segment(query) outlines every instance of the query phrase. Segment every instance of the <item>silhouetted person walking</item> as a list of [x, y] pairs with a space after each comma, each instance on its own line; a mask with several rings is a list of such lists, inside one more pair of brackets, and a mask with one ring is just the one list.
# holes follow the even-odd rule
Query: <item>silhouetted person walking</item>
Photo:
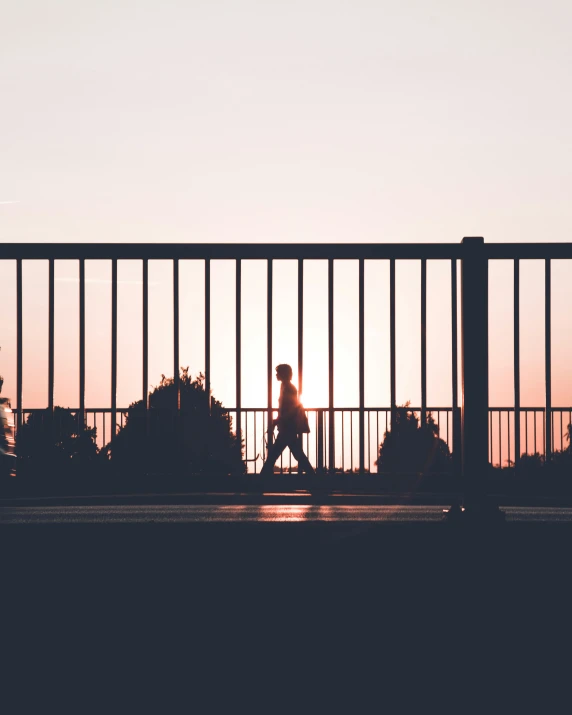
[[263, 476], [272, 474], [275, 463], [285, 448], [289, 447], [294, 457], [298, 462], [298, 470], [311, 475], [316, 474], [302, 448], [301, 433], [310, 432], [304, 410], [298, 399], [297, 389], [292, 383], [292, 369], [290, 365], [281, 364], [276, 367], [276, 377], [281, 383], [279, 402], [279, 417], [272, 423], [271, 430], [277, 425], [279, 431], [275, 442], [269, 449], [266, 461], [260, 473]]

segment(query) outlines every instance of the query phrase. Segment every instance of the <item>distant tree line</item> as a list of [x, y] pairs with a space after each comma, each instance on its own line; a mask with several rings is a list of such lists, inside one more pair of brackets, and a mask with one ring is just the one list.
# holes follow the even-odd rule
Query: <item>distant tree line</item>
[[96, 429], [79, 424], [78, 418], [71, 410], [60, 407], [30, 413], [22, 426], [17, 442], [17, 452], [25, 466], [57, 472], [91, 471], [111, 468], [115, 472], [153, 473], [242, 474], [247, 470], [242, 455], [243, 447], [241, 437], [232, 433], [232, 420], [219, 401], [211, 396], [210, 407], [202, 373], [193, 380], [187, 368], [182, 368], [179, 379], [180, 395], [180, 416], [175, 408], [177, 401], [175, 381], [163, 375], [160, 384], [151, 391], [149, 397], [149, 411], [145, 410], [143, 399], [130, 404], [125, 423], [110, 442], [99, 451], [96, 441]]
[[[96, 429], [79, 424], [78, 418], [72, 411], [58, 406], [53, 410], [35, 411], [27, 416], [18, 436], [17, 449], [21, 464], [38, 471], [66, 474], [79, 473], [114, 472], [121, 478], [128, 473], [151, 474], [241, 475], [246, 473], [242, 435], [233, 434], [232, 420], [220, 401], [211, 396], [210, 407], [203, 374], [192, 379], [187, 368], [182, 368], [179, 379], [180, 393], [180, 413], [175, 409], [177, 398], [175, 380], [163, 375], [159, 384], [150, 391], [148, 411], [141, 400], [130, 404], [125, 423], [109, 443], [98, 449], [96, 441]], [[409, 402], [396, 408], [393, 424], [384, 433], [375, 463], [380, 474], [453, 474], [453, 456], [447, 444], [439, 435], [439, 428], [429, 411], [423, 424]], [[541, 454], [522, 454], [516, 476], [513, 461], [503, 468], [491, 467], [488, 478], [494, 478], [495, 474], [529, 481], [549, 475], [572, 478], [572, 425], [568, 425], [565, 437], [568, 446], [554, 452], [548, 465]]]

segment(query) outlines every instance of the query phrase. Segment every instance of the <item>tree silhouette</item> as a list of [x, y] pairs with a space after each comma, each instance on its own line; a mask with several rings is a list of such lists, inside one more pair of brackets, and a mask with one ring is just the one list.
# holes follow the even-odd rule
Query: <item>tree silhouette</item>
[[56, 405], [52, 413], [49, 408], [30, 413], [17, 436], [17, 453], [24, 460], [36, 466], [48, 469], [65, 471], [79, 466], [84, 467], [95, 464], [98, 454], [96, 442], [96, 429], [85, 427], [78, 429], [78, 417], [68, 409]]
[[182, 368], [180, 376], [180, 416], [176, 411], [177, 397], [174, 379], [163, 376], [159, 385], [152, 390], [149, 397], [149, 409], [147, 414], [142, 400], [131, 403], [125, 424], [110, 443], [101, 451], [114, 467], [149, 472], [163, 472], [203, 474], [243, 474], [247, 470], [242, 457], [242, 440], [232, 433], [232, 420], [219, 401], [211, 397], [211, 408], [209, 413], [208, 397], [204, 385], [204, 377], [201, 373], [193, 380], [187, 368]]
[[409, 408], [410, 402], [395, 409], [395, 419], [390, 430], [386, 431], [379, 449], [379, 457], [376, 463], [378, 467], [378, 472], [394, 472], [413, 473], [446, 472], [451, 470], [451, 454], [446, 442], [439, 437], [439, 429], [433, 418], [431, 412], [427, 414], [426, 424], [419, 426], [419, 420], [416, 413]]

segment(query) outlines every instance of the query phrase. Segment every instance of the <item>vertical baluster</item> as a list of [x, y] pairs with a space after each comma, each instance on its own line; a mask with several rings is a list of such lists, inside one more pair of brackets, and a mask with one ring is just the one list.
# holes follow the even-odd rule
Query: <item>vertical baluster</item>
[[545, 443], [545, 456], [546, 462], [551, 461], [552, 455], [552, 395], [551, 372], [551, 262], [548, 257], [545, 261], [545, 422], [546, 426]]
[[367, 416], [368, 414], [368, 473], [372, 474], [371, 473], [371, 414], [368, 410]]
[[365, 451], [364, 428], [365, 385], [365, 309], [364, 286], [365, 281], [364, 276], [364, 259], [360, 257], [359, 262], [359, 435], [359, 468], [360, 474], [363, 474], [365, 467], [364, 449]]
[[396, 413], [396, 316], [395, 279], [395, 259], [390, 259], [390, 388], [391, 410], [391, 429], [394, 429]]
[[17, 411], [17, 435], [21, 438], [21, 429], [23, 421], [23, 416], [22, 411], [23, 407], [22, 402], [23, 368], [23, 319], [22, 296], [23, 289], [22, 270], [22, 259], [18, 258], [16, 264], [16, 291], [17, 313], [17, 393], [16, 397]]
[[332, 474], [335, 470], [335, 437], [334, 414], [334, 263], [332, 258], [328, 258], [328, 345], [329, 367], [329, 383], [328, 394], [329, 408], [328, 431], [328, 445], [329, 449], [328, 458], [328, 467]]
[[376, 462], [379, 458], [379, 449], [380, 445], [379, 430], [379, 411], [376, 410]]
[[55, 279], [54, 275], [55, 271], [54, 260], [52, 257], [49, 261], [49, 293], [48, 302], [49, 324], [49, 348], [48, 371], [48, 406], [50, 413], [53, 413], [54, 405], [54, 381], [55, 359], [54, 355], [55, 351]]
[[324, 468], [324, 412], [321, 408], [316, 411], [317, 419], [317, 428], [316, 432], [317, 440], [316, 446], [317, 454], [317, 469], [322, 472]]
[[149, 382], [148, 375], [148, 259], [143, 259], [142, 269], [143, 267], [142, 299], [142, 334], [143, 338], [142, 349], [143, 371], [142, 372], [142, 398], [144, 407], [147, 412], [149, 405], [148, 393], [149, 394], [148, 386]]
[[351, 419], [350, 420], [350, 460], [351, 464], [350, 468], [353, 476], [354, 471], [354, 467], [353, 446], [353, 410], [350, 414]]
[[446, 441], [449, 448], [450, 448], [450, 435], [449, 416], [449, 412], [447, 409], [446, 416]]
[[[257, 441], [257, 427], [258, 411], [253, 409], [253, 416], [254, 422], [253, 426], [254, 442], [254, 449], [256, 455]], [[263, 441], [267, 431], [265, 419], [266, 419], [266, 414], [264, 411], [262, 414], [262, 421]], [[265, 454], [263, 450], [263, 459], [267, 458], [268, 450]], [[257, 472], [257, 460], [255, 463], [255, 475]]]
[[173, 420], [172, 419], [177, 455], [177, 459], [180, 459], [183, 453], [182, 446], [183, 428], [182, 430], [181, 403], [180, 358], [180, 302], [179, 273], [179, 258], [173, 259], [173, 373], [174, 387]]
[[78, 430], [83, 429], [85, 422], [85, 260], [80, 258], [79, 265], [79, 364], [80, 371], [79, 380], [79, 403]]
[[493, 464], [493, 458], [494, 460], [493, 453], [493, 415], [492, 411], [489, 412], [490, 428], [490, 447], [489, 445], [490, 453], [490, 462], [492, 466]]
[[502, 410], [499, 409], [498, 412], [499, 444], [499, 467], [502, 468], [502, 441], [501, 426], [501, 422]]
[[[341, 410], [341, 432], [342, 436], [341, 440], [342, 462], [342, 474], [345, 470], [345, 434], [344, 430], [345, 414], [345, 410]], [[351, 411], [350, 414], [351, 417]]]
[[427, 420], [427, 358], [426, 337], [427, 291], [427, 260], [422, 258], [421, 263], [421, 397], [422, 401], [421, 414], [421, 425], [424, 426]]
[[235, 290], [236, 294], [235, 301], [235, 343], [236, 365], [236, 395], [235, 399], [236, 405], [236, 434], [239, 452], [242, 454], [241, 438], [242, 426], [241, 384], [241, 298], [242, 294], [241, 285], [242, 266], [241, 259], [236, 259], [236, 267]]
[[267, 259], [267, 398], [268, 420], [268, 448], [272, 447], [273, 439], [273, 431], [271, 428], [273, 418], [272, 401], [273, 363], [272, 365], [273, 335], [273, 266], [272, 259]]
[[511, 459], [511, 455], [510, 434], [510, 412], [511, 411], [507, 410], [507, 422], [508, 444], [508, 466], [510, 466]]
[[179, 277], [179, 260], [174, 258], [173, 263], [173, 368], [175, 392], [175, 403], [174, 405], [177, 416], [180, 409], [180, 392], [181, 388], [180, 383], [180, 361], [179, 357], [180, 349], [180, 322], [179, 318], [180, 302]]
[[304, 284], [303, 259], [298, 259], [298, 314], [297, 318], [298, 340], [298, 386], [299, 394], [303, 396], [303, 341], [304, 299]]
[[118, 346], [117, 342], [118, 336], [118, 319], [117, 315], [118, 309], [118, 267], [117, 258], [112, 259], [112, 283], [111, 287], [112, 293], [111, 337], [111, 420], [110, 439], [113, 440], [116, 433], [117, 411], [117, 360]]
[[54, 409], [54, 383], [55, 361], [55, 271], [54, 260], [52, 257], [49, 261], [48, 309], [49, 319], [48, 334], [49, 332], [48, 343], [48, 402], [50, 439], [53, 440], [55, 436], [54, 431], [53, 417]]
[[514, 259], [513, 299], [514, 321], [513, 336], [514, 344], [513, 348], [514, 362], [514, 403], [515, 409], [514, 413], [515, 424], [514, 428], [515, 448], [515, 471], [518, 471], [520, 456], [520, 282], [519, 259]]
[[208, 411], [210, 415], [211, 405], [211, 368], [210, 364], [211, 350], [211, 269], [210, 259], [206, 258], [204, 267], [205, 275], [204, 290], [205, 288], [205, 388]]

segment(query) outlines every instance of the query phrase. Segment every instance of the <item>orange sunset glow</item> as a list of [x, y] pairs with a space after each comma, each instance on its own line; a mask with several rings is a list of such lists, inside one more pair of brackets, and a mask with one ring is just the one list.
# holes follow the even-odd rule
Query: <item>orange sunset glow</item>
[[[111, 265], [109, 261], [86, 261], [86, 409], [111, 406]], [[242, 265], [242, 407], [265, 407], [267, 398], [266, 311], [266, 262], [251, 260]], [[328, 356], [327, 261], [306, 261], [304, 267], [304, 339], [302, 400], [307, 409], [328, 407]], [[47, 261], [24, 262], [23, 319], [23, 409], [47, 406], [48, 319], [47, 310]], [[334, 263], [334, 407], [356, 408], [358, 404], [358, 261], [339, 261]], [[389, 407], [389, 262], [365, 261], [365, 407]], [[77, 409], [79, 391], [79, 340], [78, 261], [55, 261], [55, 404]], [[236, 378], [235, 357], [235, 261], [219, 260], [211, 263], [211, 383], [213, 396], [229, 408], [235, 407]], [[133, 260], [118, 263], [118, 406], [123, 408], [142, 397], [142, 262]], [[429, 261], [427, 285], [427, 366], [429, 407], [450, 407], [452, 403], [451, 370], [450, 264], [446, 261]], [[396, 263], [396, 314], [397, 404], [420, 405], [420, 262], [415, 260]], [[514, 406], [512, 310], [512, 264], [508, 261], [491, 261], [489, 270], [490, 406]], [[543, 265], [538, 261], [521, 262], [521, 406], [539, 407], [544, 404], [544, 306]], [[172, 262], [149, 261], [149, 389], [173, 373], [173, 343]], [[572, 268], [567, 261], [554, 261], [552, 284], [552, 360], [553, 406], [568, 407], [572, 402], [572, 381], [569, 307], [572, 303]], [[180, 363], [194, 375], [204, 372], [204, 261], [180, 261]], [[297, 262], [273, 261], [273, 365], [283, 361], [292, 365], [297, 383]], [[15, 394], [15, 262], [0, 261], [4, 300], [1, 362], [5, 395]], [[273, 380], [273, 405], [278, 406], [278, 384]], [[555, 445], [563, 445], [563, 435], [554, 433]], [[502, 424], [502, 440], [513, 439]], [[493, 447], [498, 444], [498, 431], [494, 428]]]

